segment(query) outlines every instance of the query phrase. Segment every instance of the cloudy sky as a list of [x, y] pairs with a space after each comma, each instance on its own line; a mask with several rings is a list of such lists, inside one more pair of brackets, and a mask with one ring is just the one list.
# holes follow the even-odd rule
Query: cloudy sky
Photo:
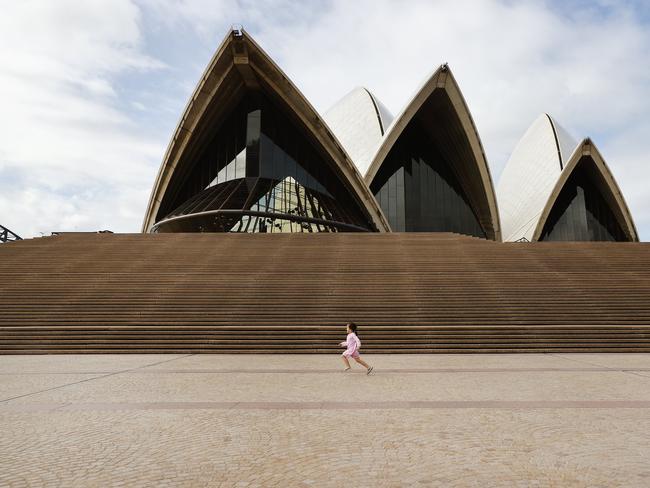
[[26, 238], [56, 231], [108, 229], [121, 232], [139, 232], [152, 185], [168, 142], [189, 97], [209, 59], [232, 24], [242, 24], [281, 67], [321, 113], [356, 85], [366, 86], [396, 115], [417, 87], [439, 64], [449, 61], [474, 118], [486, 150], [495, 184], [517, 140], [540, 113], [549, 112], [577, 139], [590, 135], [604, 155], [630, 206], [642, 240], [650, 240], [650, 98], [650, 2], [617, 0], [466, 0], [339, 0], [325, 1], [247, 0], [23, 0], [3, 3], [0, 28], [0, 223]]

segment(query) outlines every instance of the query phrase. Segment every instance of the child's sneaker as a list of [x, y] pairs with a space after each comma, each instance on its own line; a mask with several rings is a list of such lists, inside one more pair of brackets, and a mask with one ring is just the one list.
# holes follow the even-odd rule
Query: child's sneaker
[[367, 369], [367, 373], [365, 374], [370, 375], [374, 368], [371, 366]]

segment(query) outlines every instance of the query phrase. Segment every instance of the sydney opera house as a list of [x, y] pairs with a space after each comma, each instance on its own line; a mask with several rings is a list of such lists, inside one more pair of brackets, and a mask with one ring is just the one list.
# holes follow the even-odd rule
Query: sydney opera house
[[626, 203], [602, 156], [589, 138], [578, 143], [552, 118], [544, 114], [533, 123], [513, 152], [496, 191], [477, 129], [450, 68], [443, 64], [429, 77], [395, 118], [369, 90], [357, 87], [321, 117], [267, 54], [243, 31], [235, 30], [225, 39], [207, 68], [175, 132], [153, 189], [142, 231], [147, 232], [451, 232], [492, 240], [633, 241], [639, 240]]
[[335, 349], [342, 323], [353, 320], [361, 325], [367, 352], [453, 352], [650, 351], [650, 247], [640, 241], [630, 211], [606, 161], [591, 139], [574, 140], [551, 115], [541, 114], [518, 141], [496, 187], [476, 125], [449, 65], [439, 66], [395, 117], [367, 88], [355, 88], [321, 116], [286, 75], [245, 31], [233, 28], [220, 45], [196, 87], [172, 137], [153, 187], [140, 234], [75, 233], [18, 241], [0, 246], [6, 278], [0, 285], [0, 352], [328, 352]]

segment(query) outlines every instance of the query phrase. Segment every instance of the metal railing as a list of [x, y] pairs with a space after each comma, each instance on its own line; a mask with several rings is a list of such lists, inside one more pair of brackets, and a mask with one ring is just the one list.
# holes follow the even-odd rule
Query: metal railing
[[15, 241], [22, 240], [22, 238], [7, 228], [1, 225], [0, 226], [0, 243], [3, 243]]

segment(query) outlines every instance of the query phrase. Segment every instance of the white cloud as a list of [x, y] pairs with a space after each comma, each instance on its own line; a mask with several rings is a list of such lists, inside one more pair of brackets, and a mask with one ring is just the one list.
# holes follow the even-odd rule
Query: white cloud
[[[89, 2], [64, 1], [50, 2], [16, 2], [4, 5], [0, 23], [0, 105], [5, 116], [0, 119], [0, 177], [3, 188], [0, 198], [0, 218], [3, 224], [26, 236], [57, 230], [94, 230], [101, 224], [108, 228], [134, 229], [134, 222], [124, 220], [112, 204], [123, 200], [132, 201], [151, 180], [151, 166], [158, 162], [161, 150], [161, 142], [147, 137], [119, 107], [119, 97], [114, 84], [114, 77], [128, 71], [157, 69], [163, 65], [142, 52], [138, 9], [127, 0], [108, 0]], [[146, 202], [137, 201], [135, 206], [142, 211]], [[113, 193], [109, 199], [105, 194], [108, 189]]]
[[[395, 114], [437, 65], [449, 61], [475, 119], [489, 159], [495, 183], [516, 141], [539, 113], [547, 111], [557, 118], [576, 138], [592, 136], [617, 177], [644, 240], [650, 240], [650, 196], [643, 183], [650, 175], [642, 142], [650, 137], [646, 116], [650, 111], [650, 31], [626, 2], [576, 2], [573, 9], [543, 1], [383, 0], [339, 0], [318, 2], [207, 0], [111, 0], [87, 2], [15, 2], [6, 6], [0, 19], [0, 103], [10, 116], [0, 120], [0, 179], [22, 175], [17, 201], [29, 206], [29, 211], [8, 204], [6, 193], [0, 196], [0, 222], [28, 235], [44, 230], [111, 228], [137, 232], [157, 168], [174, 126], [209, 57], [233, 23], [242, 23], [321, 112], [356, 85], [367, 85]], [[126, 94], [121, 78], [143, 71], [149, 75], [143, 78]], [[113, 216], [112, 199], [120, 202], [119, 216]]]

